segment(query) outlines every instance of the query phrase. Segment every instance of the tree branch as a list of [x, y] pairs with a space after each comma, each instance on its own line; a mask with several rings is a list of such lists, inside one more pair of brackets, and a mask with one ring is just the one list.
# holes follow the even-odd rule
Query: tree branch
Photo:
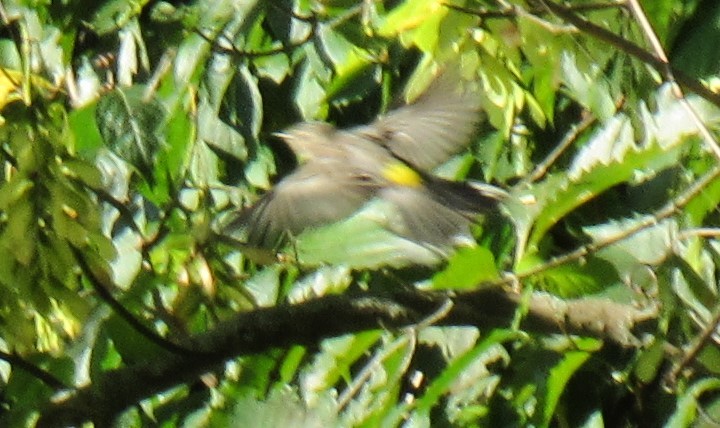
[[[228, 359], [292, 345], [315, 345], [324, 339], [350, 333], [381, 328], [393, 329], [421, 323], [451, 301], [452, 305], [437, 325], [472, 325], [484, 329], [510, 326], [523, 296], [515, 292], [489, 288], [468, 292], [458, 293], [403, 290], [384, 296], [366, 294], [358, 296], [337, 295], [322, 297], [300, 304], [275, 306], [238, 314], [210, 331], [196, 336], [191, 341], [191, 348], [198, 352], [191, 355], [169, 354], [165, 357], [107, 372], [91, 384], [75, 390], [64, 399], [49, 406], [38, 422], [38, 427], [77, 425], [89, 420], [100, 426], [108, 426], [120, 412], [143, 399], [177, 385], [192, 381], [203, 374], [216, 369]], [[527, 303], [527, 314], [519, 326], [523, 330], [544, 333], [574, 333], [599, 337], [622, 346], [637, 345], [633, 332], [640, 322], [654, 318], [655, 310], [644, 311], [604, 299], [582, 299], [565, 301], [544, 293], [534, 293]]]

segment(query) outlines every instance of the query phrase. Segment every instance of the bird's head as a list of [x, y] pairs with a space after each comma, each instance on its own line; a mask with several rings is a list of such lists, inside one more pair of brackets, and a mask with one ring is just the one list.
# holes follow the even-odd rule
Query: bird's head
[[304, 122], [299, 124], [295, 125], [284, 131], [272, 133], [273, 135], [283, 140], [297, 156], [299, 162], [303, 163], [309, 160], [331, 156], [338, 150], [337, 145], [333, 140], [333, 136], [336, 132], [336, 128], [330, 124], [322, 122]]

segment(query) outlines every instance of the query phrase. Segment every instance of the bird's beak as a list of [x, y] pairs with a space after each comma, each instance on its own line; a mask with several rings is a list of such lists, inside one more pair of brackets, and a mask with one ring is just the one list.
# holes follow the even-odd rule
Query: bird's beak
[[287, 140], [291, 138], [291, 134], [288, 133], [283, 131], [277, 131], [270, 134], [272, 135], [272, 136], [283, 140]]

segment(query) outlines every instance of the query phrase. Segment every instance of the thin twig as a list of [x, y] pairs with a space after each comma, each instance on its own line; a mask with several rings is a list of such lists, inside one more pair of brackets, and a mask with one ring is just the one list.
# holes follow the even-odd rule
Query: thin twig
[[716, 238], [720, 237], [720, 228], [714, 228], [709, 227], [705, 228], [692, 228], [681, 231], [678, 235], [678, 240], [685, 240], [697, 237], [706, 238]]
[[202, 30], [199, 29], [195, 31], [202, 38], [209, 43], [210, 43], [215, 51], [232, 55], [239, 58], [256, 58], [275, 55], [284, 53], [288, 53], [293, 50], [300, 47], [311, 40], [316, 35], [314, 30], [309, 31], [307, 35], [300, 40], [263, 51], [246, 51], [236, 47], [234, 43], [231, 42], [228, 36], [222, 35], [228, 42], [230, 42], [231, 47], [221, 46], [217, 44], [215, 39], [205, 34]]
[[533, 171], [524, 181], [530, 183], [537, 181], [543, 177], [547, 172], [550, 166], [576, 141], [580, 134], [581, 134], [591, 126], [597, 120], [595, 116], [589, 113], [581, 122], [573, 126], [571, 130], [565, 136], [559, 144], [548, 154], [546, 158], [535, 167]]
[[697, 356], [709, 341], [715, 332], [720, 322], [720, 307], [719, 305], [713, 317], [707, 324], [692, 346], [685, 352], [682, 359], [675, 364], [666, 374], [664, 378], [665, 382], [668, 386], [674, 386], [678, 376], [682, 370], [694, 361]]
[[146, 85], [143, 96], [143, 102], [150, 102], [154, 96], [162, 80], [172, 68], [173, 62], [176, 56], [176, 51], [169, 48], [162, 56], [150, 79]]
[[168, 351], [179, 355], [192, 356], [205, 355], [206, 353], [181, 346], [162, 337], [135, 318], [133, 314], [118, 301], [113, 296], [109, 289], [105, 286], [100, 278], [96, 276], [84, 257], [79, 250], [72, 246], [70, 246], [76, 260], [82, 271], [100, 297], [106, 303], [123, 319], [135, 330], [153, 343]]
[[[278, 4], [270, 3], [275, 9], [285, 12], [294, 19], [305, 23], [309, 25], [310, 29], [306, 35], [301, 39], [296, 41], [263, 51], [246, 51], [238, 48], [228, 35], [223, 33], [214, 37], [206, 35], [201, 29], [196, 29], [195, 32], [212, 46], [213, 50], [232, 55], [239, 58], [256, 58], [275, 55], [284, 53], [288, 54], [292, 51], [302, 46], [306, 43], [316, 37], [319, 20], [315, 14], [305, 16], [299, 15], [293, 11]], [[231, 47], [220, 46], [216, 42], [218, 37], [222, 37]]]
[[0, 351], [0, 359], [1, 359], [9, 363], [14, 368], [20, 369], [30, 374], [44, 383], [48, 386], [56, 390], [68, 389], [69, 387], [63, 382], [52, 374], [33, 364], [17, 355]]
[[142, 237], [144, 234], [139, 225], [135, 221], [134, 215], [130, 208], [117, 199], [105, 190], [95, 188], [80, 180], [77, 180], [77, 182], [96, 195], [99, 200], [108, 204], [117, 210], [120, 215], [135, 233]]
[[400, 338], [391, 346], [374, 355], [372, 359], [368, 362], [354, 378], [352, 383], [340, 394], [337, 400], [337, 412], [342, 411], [345, 407], [361, 388], [364, 383], [370, 378], [375, 370], [387, 359], [396, 352], [406, 346], [410, 346], [411, 350], [407, 354], [411, 357], [406, 359], [405, 364], [392, 374], [404, 373], [408, 367], [417, 344], [417, 338], [415, 334], [409, 334]]

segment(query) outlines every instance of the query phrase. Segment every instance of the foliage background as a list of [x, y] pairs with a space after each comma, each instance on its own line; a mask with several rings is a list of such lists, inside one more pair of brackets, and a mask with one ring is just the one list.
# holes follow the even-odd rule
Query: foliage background
[[[92, 421], [97, 426], [661, 426], [716, 425], [720, 419], [720, 354], [717, 349], [720, 173], [718, 74], [717, 25], [720, 9], [713, 1], [573, 2], [571, 7], [547, 1], [411, 0], [354, 2], [341, 0], [53, 1], [0, 2], [0, 143], [0, 249], [0, 371], [3, 426], [49, 426]], [[451, 62], [482, 86], [484, 122], [469, 150], [437, 171], [448, 178], [489, 181], [508, 189], [513, 196], [500, 215], [487, 217], [476, 230], [479, 245], [442, 261], [423, 248], [393, 236], [372, 221], [372, 209], [341, 223], [302, 234], [278, 259], [268, 258], [216, 232], [232, 212], [256, 199], [294, 166], [294, 158], [269, 135], [300, 120], [327, 120], [342, 126], [365, 123], [404, 97], [417, 95], [437, 67]], [[476, 296], [511, 298], [511, 311], [493, 322], [478, 321], [494, 302]], [[545, 310], [552, 335], [533, 324]], [[407, 307], [425, 298], [438, 305]]]

